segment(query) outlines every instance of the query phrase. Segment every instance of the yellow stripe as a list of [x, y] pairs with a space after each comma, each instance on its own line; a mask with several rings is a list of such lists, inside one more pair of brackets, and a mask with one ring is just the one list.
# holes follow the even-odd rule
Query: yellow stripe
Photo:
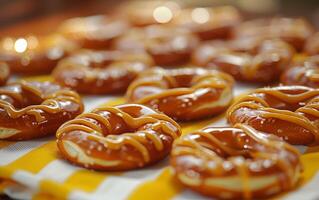
[[182, 189], [181, 186], [172, 175], [172, 173], [169, 167], [166, 167], [160, 175], [154, 180], [148, 181], [138, 186], [130, 195], [128, 199], [131, 200], [152, 199], [156, 199], [167, 200], [171, 199], [175, 196], [180, 193], [181, 189]]
[[12, 144], [17, 143], [13, 141], [8, 141], [2, 140], [4, 141], [0, 141], [0, 149], [4, 148]]
[[125, 98], [120, 97], [118, 98], [117, 98], [113, 100], [107, 101], [107, 102], [100, 105], [97, 107], [110, 106], [114, 106], [122, 104], [126, 103], [125, 102]]
[[50, 81], [54, 81], [53, 77], [49, 75], [43, 75], [41, 76], [37, 76], [23, 77], [19, 78], [22, 80], [29, 81], [37, 81], [41, 82]]
[[56, 159], [56, 143], [55, 141], [51, 141], [29, 152], [25, 155], [21, 157], [13, 162], [5, 166], [5, 168], [7, 168], [11, 170], [24, 170], [32, 173], [36, 173], [38, 172], [50, 162]]
[[103, 181], [108, 177], [106, 176], [112, 175], [117, 176], [115, 175], [120, 175], [120, 173], [111, 173], [92, 171], [84, 169], [81, 169], [72, 174], [64, 183], [64, 184], [70, 188], [75, 189], [82, 190], [87, 192], [91, 192], [95, 190], [101, 183]]

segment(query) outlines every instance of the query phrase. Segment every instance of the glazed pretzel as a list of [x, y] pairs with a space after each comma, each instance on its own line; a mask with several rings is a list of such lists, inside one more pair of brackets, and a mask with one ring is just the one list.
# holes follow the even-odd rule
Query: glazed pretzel
[[67, 38], [79, 44], [82, 48], [95, 49], [103, 49], [110, 48], [114, 40], [120, 36], [124, 33], [129, 30], [129, 24], [125, 20], [121, 19], [114, 19], [101, 15], [94, 16], [82, 17], [73, 18], [66, 20], [62, 23], [57, 31]]
[[153, 61], [151, 57], [144, 53], [132, 53], [116, 51], [104, 51], [82, 50], [62, 60], [52, 74], [56, 81], [62, 85], [72, 88], [80, 93], [93, 94], [99, 94], [120, 93], [125, 91], [129, 85], [137, 75], [139, 73], [153, 65]]
[[264, 19], [258, 19], [245, 22], [235, 27], [234, 36], [236, 38], [242, 39], [245, 38], [251, 38], [255, 37], [260, 38], [260, 37], [265, 38], [279, 38], [283, 40], [291, 45], [298, 51], [302, 51], [304, 47], [306, 41], [314, 32], [314, 27], [306, 20], [302, 18], [295, 18], [277, 17], [272, 18]]
[[237, 80], [255, 82], [270, 82], [278, 79], [283, 70], [287, 67], [294, 54], [293, 48], [288, 44], [278, 39], [266, 40], [252, 38], [254, 39], [246, 39], [234, 40], [226, 42], [216, 41], [205, 43], [197, 48], [192, 55], [192, 60], [194, 64], [220, 70], [230, 74]]
[[9, 77], [10, 73], [10, 72], [9, 68], [7, 64], [3, 62], [0, 62], [0, 86], [5, 84]]
[[307, 86], [315, 88], [319, 88], [319, 55], [317, 56], [313, 56], [306, 58], [304, 62], [293, 64], [293, 66], [289, 68], [282, 74], [281, 79], [281, 83], [285, 84], [286, 85], [300, 85]]
[[[233, 28], [241, 22], [241, 17], [239, 11], [235, 7], [229, 6], [218, 6], [220, 7], [206, 8], [198, 8], [184, 9], [179, 12], [172, 20], [172, 24], [178, 27], [185, 28], [189, 30], [193, 33], [197, 35], [201, 40], [224, 39], [230, 38], [232, 34]], [[203, 15], [207, 14], [207, 20]]]
[[68, 89], [63, 88], [56, 84], [48, 82], [28, 82], [22, 81], [22, 82], [10, 84], [4, 87], [0, 88], [0, 139], [13, 140], [26, 140], [45, 136], [54, 133], [60, 125], [83, 112], [83, 104], [78, 94]]
[[241, 124], [236, 124], [234, 128], [220, 128], [208, 127], [196, 132], [183, 136], [175, 141], [173, 147], [171, 154], [171, 164], [178, 180], [184, 185], [203, 194], [220, 199], [249, 199], [264, 198], [292, 189], [297, 183], [302, 168], [300, 160], [300, 154], [297, 149], [275, 136], [259, 132], [247, 125]]
[[151, 55], [157, 65], [164, 66], [171, 66], [183, 64], [187, 63], [194, 48], [198, 45], [199, 41], [197, 37], [187, 30], [185, 29], [167, 26], [154, 25], [139, 29], [133, 29], [118, 39], [115, 43], [115, 48], [121, 50], [134, 52], [139, 51], [146, 52]]
[[56, 66], [59, 60], [65, 57], [78, 48], [76, 44], [70, 41], [59, 35], [51, 34], [52, 35], [40, 36], [35, 36], [31, 35], [24, 38], [25, 42], [25, 49], [19, 49], [23, 52], [17, 52], [14, 46], [14, 43], [17, 42], [18, 38], [3, 38], [0, 42], [0, 61], [6, 62], [9, 67], [11, 72], [25, 75], [26, 74], [41, 74], [50, 73]]
[[107, 170], [125, 170], [143, 167], [162, 160], [170, 151], [173, 142], [181, 133], [180, 126], [166, 115], [160, 114], [145, 106], [134, 104], [125, 104], [114, 107], [104, 107], [96, 109], [91, 112], [83, 114], [61, 126], [57, 132], [57, 141], [58, 147], [63, 157], [73, 163], [90, 169]]
[[227, 119], [231, 124], [244, 123], [249, 125], [262, 132], [275, 134], [291, 144], [304, 145], [316, 145], [319, 141], [319, 137], [317, 120], [319, 115], [318, 105], [319, 99], [319, 90], [302, 86], [278, 86], [280, 87], [265, 88], [257, 89], [244, 96], [230, 107], [227, 113]]
[[158, 68], [143, 73], [136, 79], [132, 82], [127, 91], [126, 97], [129, 102], [132, 102], [147, 105], [164, 113], [176, 120], [183, 121], [199, 119], [218, 114], [226, 108], [232, 100], [232, 89], [233, 81], [232, 77], [222, 72], [211, 70], [207, 70], [199, 68], [185, 68], [166, 70]]

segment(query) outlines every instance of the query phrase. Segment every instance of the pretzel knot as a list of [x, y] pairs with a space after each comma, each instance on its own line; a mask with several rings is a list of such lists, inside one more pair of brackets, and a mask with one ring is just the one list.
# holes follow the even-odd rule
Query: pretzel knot
[[302, 86], [278, 86], [280, 87], [264, 88], [257, 89], [244, 96], [237, 102], [230, 107], [227, 113], [227, 119], [231, 124], [244, 123], [249, 125], [262, 132], [274, 134], [280, 137], [291, 144], [304, 145], [316, 145], [319, 141], [318, 125], [319, 109], [319, 90]]
[[238, 124], [233, 128], [217, 128], [209, 127], [193, 133], [183, 136], [175, 141], [171, 155], [171, 164], [178, 180], [183, 184], [203, 194], [221, 199], [249, 199], [264, 198], [290, 189], [294, 187], [298, 180], [302, 167], [299, 159], [300, 155], [297, 149], [275, 136], [259, 132], [247, 125], [242, 124]]
[[126, 96], [129, 102], [143, 104], [149, 106], [162, 112], [176, 120], [183, 121], [194, 120], [215, 115], [225, 110], [232, 100], [232, 94], [233, 78], [225, 73], [213, 70], [207, 70], [200, 68], [185, 68], [166, 70], [157, 68], [143, 73], [136, 79], [132, 82], [127, 91]]
[[26, 140], [44, 136], [55, 132], [61, 124], [75, 117], [83, 111], [83, 104], [79, 95], [72, 91], [50, 82], [28, 82], [22, 81], [22, 82], [10, 84], [1, 88], [0, 89], [0, 139], [15, 140]]
[[170, 152], [173, 141], [180, 136], [181, 132], [179, 125], [166, 115], [160, 114], [145, 106], [134, 104], [127, 104], [114, 107], [104, 107], [93, 110], [92, 112], [83, 114], [61, 126], [57, 132], [57, 144], [60, 151], [64, 158], [76, 164], [90, 169], [109, 170], [124, 170], [138, 168], [154, 163], [164, 158]]

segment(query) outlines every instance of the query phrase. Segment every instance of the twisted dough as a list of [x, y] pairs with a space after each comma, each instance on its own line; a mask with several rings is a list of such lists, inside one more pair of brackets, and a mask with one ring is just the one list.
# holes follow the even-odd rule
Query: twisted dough
[[136, 78], [137, 74], [149, 68], [153, 65], [153, 61], [151, 57], [144, 53], [130, 53], [118, 51], [104, 51], [82, 50], [62, 60], [52, 74], [56, 81], [62, 85], [72, 88], [81, 93], [92, 94], [101, 94], [120, 93], [126, 90], [129, 84]]
[[171, 164], [174, 169], [176, 177], [182, 184], [203, 194], [220, 199], [248, 199], [265, 198], [278, 193], [289, 190], [295, 186], [298, 180], [302, 166], [300, 162], [300, 155], [297, 149], [275, 136], [259, 132], [247, 125], [242, 124], [238, 124], [233, 128], [217, 128], [209, 127], [193, 133], [183, 136], [174, 142], [173, 148], [171, 154]]
[[61, 126], [57, 132], [57, 141], [58, 147], [63, 157], [72, 162], [90, 169], [109, 170], [124, 170], [144, 167], [162, 159], [170, 152], [172, 143], [181, 133], [179, 125], [167, 116], [156, 112], [148, 107], [136, 104], [126, 104], [114, 107], [104, 107], [93, 110], [92, 112], [83, 114]]
[[281, 79], [281, 83], [285, 84], [286, 85], [300, 85], [307, 86], [315, 88], [319, 88], [319, 55], [317, 56], [313, 56], [306, 58], [304, 62], [293, 64], [293, 66], [289, 68], [282, 74]]
[[213, 70], [207, 70], [199, 68], [184, 68], [168, 70], [157, 68], [156, 69], [145, 72], [132, 82], [127, 91], [126, 97], [130, 103], [131, 102], [147, 105], [164, 113], [176, 120], [185, 121], [199, 119], [218, 114], [228, 106], [232, 100], [232, 94], [233, 78], [225, 73]]
[[299, 86], [278, 86], [280, 87], [265, 88], [257, 89], [244, 96], [237, 102], [230, 107], [227, 113], [227, 119], [231, 124], [244, 123], [249, 125], [262, 132], [275, 134], [291, 144], [306, 145], [316, 145], [319, 141], [318, 125], [319, 109], [319, 90], [307, 87]]
[[60, 125], [83, 112], [83, 104], [78, 94], [68, 89], [63, 88], [56, 84], [48, 82], [26, 82], [22, 81], [22, 82], [10, 84], [4, 87], [0, 88], [0, 139], [15, 140], [25, 140], [44, 136], [55, 132]]

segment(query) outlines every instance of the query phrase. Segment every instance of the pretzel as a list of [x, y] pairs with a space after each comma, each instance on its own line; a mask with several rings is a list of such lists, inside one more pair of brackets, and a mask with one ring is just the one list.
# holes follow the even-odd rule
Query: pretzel
[[152, 164], [161, 160], [170, 152], [173, 141], [181, 134], [180, 126], [167, 116], [156, 112], [146, 106], [134, 104], [125, 104], [114, 107], [106, 107], [98, 108], [88, 113], [83, 114], [61, 126], [57, 132], [57, 144], [61, 154], [64, 158], [73, 163], [90, 169], [103, 170], [126, 170], [140, 168]]
[[3, 62], [0, 62], [0, 86], [5, 84], [8, 78], [9, 78], [10, 72], [9, 68], [7, 64]]
[[75, 44], [58, 35], [48, 35], [46, 36], [27, 36], [24, 38], [3, 38], [0, 42], [0, 62], [2, 61], [7, 63], [12, 73], [25, 74], [43, 74], [51, 72], [54, 68], [59, 60], [63, 58], [79, 47]]
[[149, 53], [153, 58], [157, 65], [166, 66], [178, 65], [187, 63], [192, 52], [199, 42], [197, 37], [188, 31], [184, 29], [157, 25], [152, 25], [154, 26], [149, 26], [143, 29], [134, 29], [129, 32], [118, 39], [115, 43], [115, 48], [120, 50], [131, 51], [140, 51]]
[[93, 49], [103, 49], [110, 48], [114, 40], [120, 36], [124, 33], [129, 29], [129, 25], [125, 20], [119, 19], [112, 19], [112, 18], [100, 15], [95, 16], [83, 17], [72, 18], [67, 20], [62, 23], [57, 31], [67, 38], [74, 41], [84, 48]]
[[303, 50], [306, 41], [314, 32], [314, 27], [306, 20], [302, 18], [286, 18], [274, 17], [276, 18], [261, 19], [253, 20], [245, 22], [235, 28], [234, 33], [234, 38], [250, 38], [254, 37], [273, 38], [279, 38], [287, 42], [293, 46], [297, 51]]
[[83, 112], [83, 104], [78, 94], [68, 89], [63, 88], [56, 84], [49, 82], [27, 82], [23, 81], [16, 83], [8, 84], [8, 85], [0, 88], [0, 139], [13, 140], [25, 140], [42, 137], [54, 133], [60, 125]]
[[300, 85], [307, 86], [315, 88], [319, 88], [319, 56], [313, 56], [305, 59], [303, 62], [299, 63], [293, 64], [293, 66], [289, 68], [282, 74], [281, 79], [281, 83], [285, 84], [286, 85]]
[[281, 86], [277, 87], [269, 87], [257, 89], [244, 96], [237, 102], [232, 105], [227, 112], [227, 119], [232, 124], [241, 123], [245, 123], [262, 132], [275, 134], [291, 144], [312, 146], [313, 145], [317, 145], [319, 141], [318, 128], [317, 120], [319, 115], [318, 107], [319, 97], [318, 99], [319, 90], [302, 86]]
[[233, 128], [220, 128], [208, 127], [193, 133], [183, 136], [175, 141], [173, 147], [171, 154], [171, 165], [174, 169], [175, 175], [182, 184], [196, 191], [208, 196], [220, 199], [256, 199], [265, 198], [292, 189], [296, 184], [299, 178], [302, 167], [300, 159], [300, 154], [297, 149], [283, 141], [274, 135], [270, 135], [257, 131], [248, 125], [238, 124]]
[[277, 39], [265, 40], [254, 38], [252, 39], [235, 40], [227, 42], [217, 41], [205, 43], [197, 48], [192, 55], [192, 62], [196, 65], [202, 66], [223, 71], [232, 75], [236, 80], [252, 82], [270, 82], [278, 79], [283, 70], [287, 67], [294, 54], [294, 50], [289, 44]]
[[162, 112], [176, 120], [183, 121], [193, 120], [208, 117], [217, 114], [225, 110], [232, 100], [232, 91], [233, 81], [232, 77], [224, 73], [212, 70], [207, 70], [199, 68], [184, 68], [167, 70], [156, 68], [157, 69], [150, 70], [142, 74], [132, 82], [127, 91], [126, 95], [127, 101], [146, 105]]
[[72, 88], [81, 93], [92, 94], [102, 94], [119, 93], [124, 92], [130, 83], [137, 75], [139, 73], [153, 65], [153, 61], [151, 57], [144, 53], [129, 53], [117, 51], [100, 51], [82, 50], [62, 60], [52, 74], [56, 81], [62, 85]]
[[240, 15], [237, 9], [233, 7], [229, 6], [219, 6], [221, 7], [205, 8], [201, 8], [183, 9], [178, 15], [172, 19], [172, 24], [189, 30], [203, 40], [220, 39], [226, 39], [231, 37], [233, 28], [236, 25], [240, 23], [241, 19]]

